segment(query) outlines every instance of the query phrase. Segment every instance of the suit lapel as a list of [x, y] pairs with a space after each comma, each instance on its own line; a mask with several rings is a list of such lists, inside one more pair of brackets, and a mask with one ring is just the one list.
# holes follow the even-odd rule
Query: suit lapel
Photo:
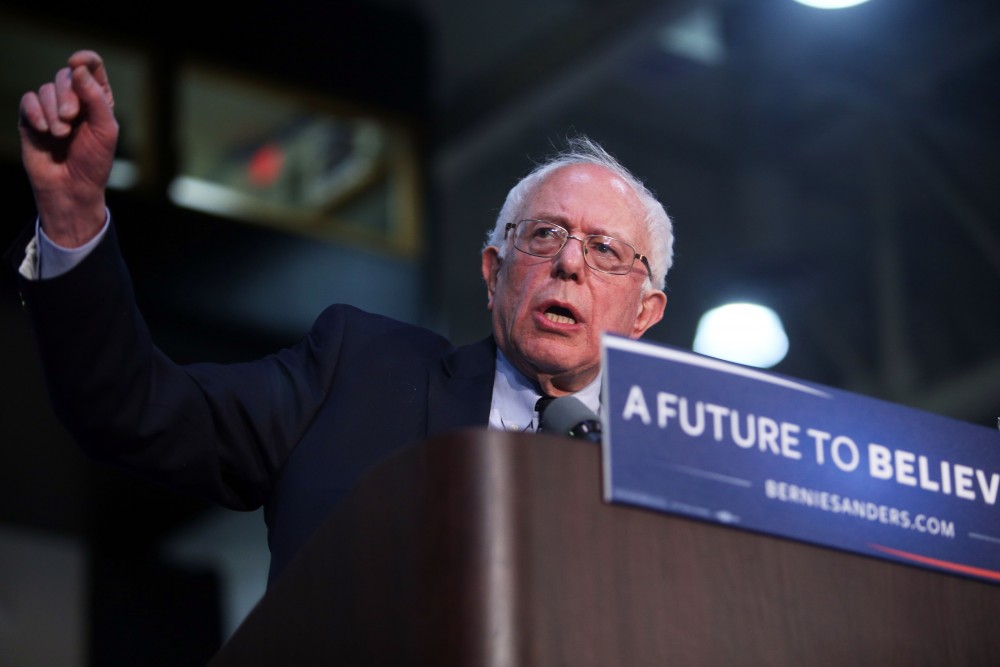
[[489, 420], [495, 369], [496, 347], [492, 336], [474, 344], [454, 349], [444, 356], [440, 367], [429, 376], [428, 427], [428, 437], [463, 428], [486, 428]]

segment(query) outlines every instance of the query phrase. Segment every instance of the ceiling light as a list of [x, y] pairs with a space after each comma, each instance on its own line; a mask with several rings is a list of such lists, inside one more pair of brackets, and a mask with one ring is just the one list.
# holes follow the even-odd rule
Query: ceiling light
[[787, 354], [789, 343], [780, 318], [773, 310], [765, 306], [751, 303], [730, 303], [710, 310], [703, 315], [698, 325], [693, 346], [695, 352], [722, 359], [761, 368], [769, 368], [781, 361]]
[[718, 65], [725, 60], [725, 48], [721, 32], [722, 28], [719, 11], [708, 7], [698, 7], [674, 21], [663, 30], [660, 39], [660, 46], [668, 51], [706, 65]]
[[840, 9], [862, 4], [868, 0], [795, 0], [801, 4], [816, 8], [825, 9]]

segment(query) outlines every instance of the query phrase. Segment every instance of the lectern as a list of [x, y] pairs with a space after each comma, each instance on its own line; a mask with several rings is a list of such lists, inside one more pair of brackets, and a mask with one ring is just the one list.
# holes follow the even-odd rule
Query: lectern
[[436, 438], [400, 452], [375, 467], [324, 524], [210, 663], [212, 667], [269, 665], [654, 666], [681, 665], [1000, 665], [1000, 586], [776, 537], [602, 501], [600, 447], [556, 436], [472, 430]]

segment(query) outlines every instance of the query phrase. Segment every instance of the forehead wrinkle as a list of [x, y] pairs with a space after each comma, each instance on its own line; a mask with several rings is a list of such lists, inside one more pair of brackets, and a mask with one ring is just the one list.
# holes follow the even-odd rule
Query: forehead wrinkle
[[[635, 247], [647, 243], [645, 228], [645, 214], [637, 195], [630, 185], [612, 171], [600, 165], [582, 163], [563, 166], [550, 173], [534, 185], [524, 202], [519, 219], [539, 219], [561, 225], [572, 233], [607, 236], [624, 241]], [[562, 190], [565, 186], [599, 190], [606, 187], [616, 201], [605, 200], [598, 205], [603, 208], [608, 205], [617, 211], [612, 220], [592, 218], [588, 209], [578, 205], [575, 196]]]

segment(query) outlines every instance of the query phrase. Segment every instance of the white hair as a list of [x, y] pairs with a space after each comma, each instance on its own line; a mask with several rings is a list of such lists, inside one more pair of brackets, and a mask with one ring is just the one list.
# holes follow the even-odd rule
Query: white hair
[[567, 147], [537, 166], [517, 183], [509, 192], [497, 218], [494, 228], [488, 232], [484, 247], [495, 246], [502, 258], [506, 250], [504, 239], [506, 224], [520, 214], [524, 204], [537, 186], [549, 175], [556, 170], [573, 164], [594, 164], [608, 169], [630, 186], [645, 209], [645, 221], [651, 246], [646, 252], [650, 266], [652, 289], [664, 290], [666, 275], [673, 263], [673, 225], [663, 206], [645, 185], [597, 143], [585, 136], [577, 136], [566, 139]]

